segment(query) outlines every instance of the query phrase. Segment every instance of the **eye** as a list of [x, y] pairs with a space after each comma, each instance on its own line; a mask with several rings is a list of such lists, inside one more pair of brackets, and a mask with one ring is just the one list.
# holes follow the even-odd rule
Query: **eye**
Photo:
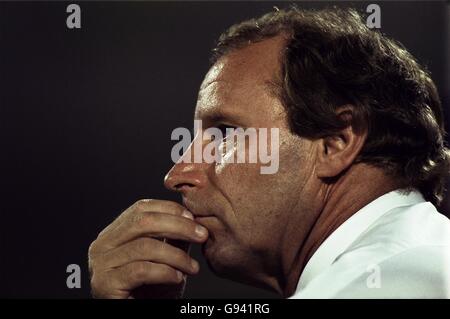
[[[222, 135], [224, 138], [230, 134], [230, 131], [236, 129], [236, 127], [228, 124], [220, 124], [215, 127], [217, 128], [221, 131]], [[227, 131], [228, 128], [228, 133]]]

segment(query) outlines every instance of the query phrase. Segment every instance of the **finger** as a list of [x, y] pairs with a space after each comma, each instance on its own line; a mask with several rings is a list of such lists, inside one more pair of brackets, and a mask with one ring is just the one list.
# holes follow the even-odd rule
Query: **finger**
[[113, 269], [109, 271], [109, 278], [113, 278], [115, 289], [125, 291], [129, 291], [142, 285], [165, 284], [180, 284], [183, 280], [183, 274], [179, 271], [167, 265], [144, 261], [140, 261], [127, 264], [118, 268]]
[[207, 229], [192, 220], [187, 218], [163, 213], [147, 212], [143, 212], [135, 216], [134, 220], [130, 220], [118, 226], [108, 239], [108, 245], [114, 248], [139, 237], [148, 237], [167, 238], [181, 240], [191, 242], [200, 243], [206, 240], [208, 233]]
[[193, 215], [183, 206], [175, 202], [164, 200], [146, 199], [139, 200], [129, 207], [120, 215], [97, 236], [100, 237], [105, 236], [110, 232], [115, 230], [121, 224], [129, 219], [133, 219], [133, 215], [137, 214], [141, 212], [155, 212], [171, 214], [175, 215], [182, 216], [193, 219]]
[[138, 238], [138, 239], [128, 242], [117, 248], [109, 251], [102, 256], [100, 263], [107, 268], [116, 268], [132, 262], [141, 261], [149, 261], [157, 263], [166, 264], [180, 270], [184, 273], [191, 274], [196, 274], [199, 270], [199, 264], [184, 251], [165, 242], [150, 238]]

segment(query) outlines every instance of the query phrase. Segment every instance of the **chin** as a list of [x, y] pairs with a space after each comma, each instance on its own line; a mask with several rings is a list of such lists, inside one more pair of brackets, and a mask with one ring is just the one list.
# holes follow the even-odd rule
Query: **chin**
[[202, 246], [202, 252], [210, 268], [217, 276], [243, 282], [248, 280], [247, 276], [251, 270], [245, 269], [244, 265], [246, 265], [244, 252], [242, 248], [235, 244], [227, 243], [219, 243], [216, 241], [209, 240]]

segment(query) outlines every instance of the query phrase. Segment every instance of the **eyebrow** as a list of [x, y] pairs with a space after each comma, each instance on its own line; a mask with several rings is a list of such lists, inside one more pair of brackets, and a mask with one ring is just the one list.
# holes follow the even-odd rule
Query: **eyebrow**
[[240, 127], [244, 127], [241, 118], [238, 114], [235, 114], [218, 109], [210, 111], [202, 112], [201, 111], [199, 116], [195, 116], [195, 119], [200, 119], [203, 121], [207, 122], [208, 124], [212, 124], [221, 123], [233, 125]]
[[[211, 124], [221, 123], [228, 124], [244, 128], [245, 126], [242, 122], [242, 116], [239, 114], [235, 114], [231, 112], [225, 111], [219, 107], [214, 107], [212, 110], [200, 111], [199, 116], [195, 115], [193, 119], [200, 119], [206, 122], [210, 125]], [[275, 80], [264, 80], [263, 85], [271, 96], [278, 98], [280, 97], [280, 83]], [[216, 81], [212, 81], [203, 88], [205, 88]]]

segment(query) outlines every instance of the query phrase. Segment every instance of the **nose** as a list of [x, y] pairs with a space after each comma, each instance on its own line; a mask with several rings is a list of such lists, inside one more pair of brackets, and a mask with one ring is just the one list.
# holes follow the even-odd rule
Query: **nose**
[[180, 192], [184, 192], [194, 188], [198, 188], [203, 187], [206, 181], [206, 177], [200, 166], [205, 164], [187, 163], [176, 163], [169, 171], [166, 175], [164, 179], [164, 184], [167, 189], [174, 191]]
[[190, 190], [203, 187], [207, 181], [207, 177], [206, 172], [208, 164], [204, 163], [195, 163], [194, 150], [193, 144], [196, 142], [194, 140], [186, 152], [173, 167], [169, 170], [164, 179], [164, 184], [166, 188], [173, 191], [185, 193]]

